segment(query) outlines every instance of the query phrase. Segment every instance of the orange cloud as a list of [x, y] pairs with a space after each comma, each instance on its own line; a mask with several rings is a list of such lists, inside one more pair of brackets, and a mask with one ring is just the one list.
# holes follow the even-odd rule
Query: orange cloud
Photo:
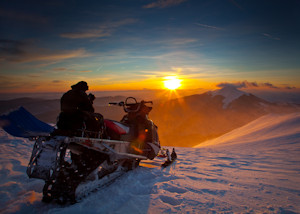
[[60, 36], [65, 38], [74, 39], [92, 38], [97, 38], [106, 37], [111, 35], [111, 30], [109, 29], [92, 29], [94, 30], [89, 30], [85, 32], [81, 32], [65, 33], [61, 34]]
[[21, 52], [23, 53], [17, 54], [13, 54], [4, 56], [2, 55], [1, 57], [2, 61], [9, 61], [13, 62], [24, 63], [42, 61], [59, 61], [72, 58], [79, 58], [91, 56], [92, 55], [88, 53], [83, 49], [71, 50], [66, 50], [52, 51], [45, 49], [28, 49]]
[[84, 70], [79, 72], [83, 73], [88, 73], [93, 71], [90, 70]]

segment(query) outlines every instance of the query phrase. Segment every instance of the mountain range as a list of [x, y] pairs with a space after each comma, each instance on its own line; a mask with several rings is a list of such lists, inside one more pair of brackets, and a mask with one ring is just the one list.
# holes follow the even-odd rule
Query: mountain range
[[152, 113], [150, 116], [155, 121], [159, 128], [159, 134], [163, 145], [186, 146], [188, 147], [196, 145], [196, 142], [200, 142], [214, 138], [224, 134], [232, 130], [242, 126], [264, 115], [271, 113], [288, 113], [300, 110], [299, 106], [290, 104], [284, 104], [272, 103], [257, 97], [252, 94], [246, 93], [230, 86], [227, 86], [221, 89], [204, 93], [166, 101], [163, 101], [156, 104]]
[[[272, 103], [257, 97], [252, 94], [247, 93], [230, 86], [227, 86], [218, 90], [208, 92], [169, 100], [155, 100], [152, 111], [149, 116], [155, 123], [158, 127], [159, 134], [162, 145], [190, 147], [194, 146], [204, 141], [215, 138], [252, 121], [263, 115], [270, 113], [286, 113], [300, 111], [300, 106], [289, 104], [284, 104]], [[20, 106], [24, 107], [30, 112], [42, 121], [54, 124], [56, 123], [56, 119], [60, 111], [60, 103], [59, 99], [18, 98], [10, 100], [0, 101], [0, 114], [7, 112]], [[118, 102], [126, 99], [126, 97], [120, 96], [112, 97], [100, 97], [95, 100], [94, 105], [96, 112], [103, 114], [104, 118], [116, 120], [120, 120], [124, 114], [123, 109], [116, 106], [108, 106], [108, 102]]]

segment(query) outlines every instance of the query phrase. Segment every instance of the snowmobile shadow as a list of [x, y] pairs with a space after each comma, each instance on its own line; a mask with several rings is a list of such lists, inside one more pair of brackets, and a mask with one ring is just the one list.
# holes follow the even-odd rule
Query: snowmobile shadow
[[[174, 165], [163, 168], [160, 166], [166, 159], [155, 159], [153, 160], [145, 160], [141, 161], [140, 166], [133, 170], [129, 171], [117, 179], [111, 184], [95, 191], [78, 203], [64, 208], [60, 210], [67, 213], [75, 211], [80, 213], [86, 210], [93, 210], [94, 213], [140, 213], [145, 214], [150, 212], [148, 211], [153, 209], [153, 200], [160, 195], [160, 191], [161, 185], [167, 181], [178, 178], [173, 176], [176, 165], [175, 160]], [[173, 204], [166, 198], [161, 197], [160, 200], [162, 204]], [[97, 207], [93, 206], [96, 202], [100, 205]], [[168, 185], [163, 188], [168, 188]]]
[[[57, 207], [57, 205], [53, 205], [55, 212], [72, 213], [86, 213], [86, 211], [91, 211], [87, 213], [139, 213], [144, 214], [148, 213], [151, 205], [151, 195], [156, 192], [156, 184], [159, 177], [159, 170], [153, 169], [146, 167], [139, 167], [135, 169], [126, 173], [117, 179], [111, 184], [95, 191], [90, 194], [77, 203], [72, 205]], [[95, 203], [96, 204], [100, 205], [95, 207]]]
[[176, 168], [177, 160], [175, 160], [171, 165], [164, 168], [163, 169], [166, 173], [170, 174], [174, 174]]

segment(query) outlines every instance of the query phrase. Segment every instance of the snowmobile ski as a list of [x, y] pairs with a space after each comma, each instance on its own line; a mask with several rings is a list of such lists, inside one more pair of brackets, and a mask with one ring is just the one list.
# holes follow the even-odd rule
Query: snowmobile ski
[[160, 166], [163, 168], [165, 168], [171, 165], [176, 159], [172, 160], [167, 160]]
[[171, 156], [168, 149], [166, 151], [167, 160], [160, 166], [163, 168], [164, 168], [171, 165], [177, 158], [177, 155], [174, 148], [173, 148]]

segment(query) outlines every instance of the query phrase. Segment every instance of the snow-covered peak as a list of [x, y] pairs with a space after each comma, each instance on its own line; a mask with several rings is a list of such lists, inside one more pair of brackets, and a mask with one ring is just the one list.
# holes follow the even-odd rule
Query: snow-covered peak
[[238, 98], [243, 95], [248, 95], [248, 93], [238, 90], [236, 87], [232, 86], [226, 86], [221, 89], [216, 90], [211, 92], [211, 94], [213, 97], [219, 95], [223, 96], [224, 97], [223, 102], [223, 108], [227, 108], [227, 107], [230, 103]]

